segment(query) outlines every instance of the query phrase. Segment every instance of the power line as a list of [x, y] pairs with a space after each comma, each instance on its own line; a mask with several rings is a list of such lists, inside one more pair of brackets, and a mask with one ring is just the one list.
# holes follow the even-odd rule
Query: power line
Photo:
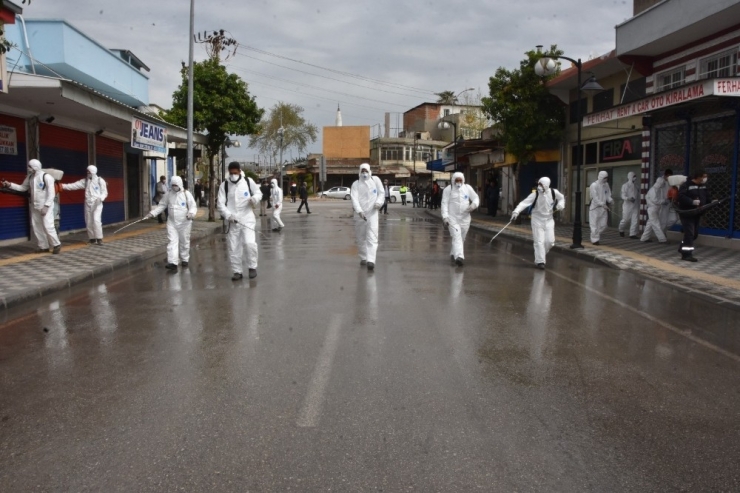
[[231, 65], [231, 68], [258, 75], [271, 79], [276, 80], [309, 88], [346, 96], [369, 101], [381, 103], [387, 105], [397, 106], [406, 108], [409, 106], [405, 104], [392, 103], [385, 101], [353, 95], [354, 94], [345, 93], [323, 88], [303, 83], [292, 81], [254, 71], [241, 67]]
[[275, 57], [327, 71], [341, 75], [361, 80], [389, 86], [399, 89], [411, 90], [417, 92], [423, 93], [427, 95], [432, 95], [436, 94], [435, 92], [427, 89], [422, 89], [410, 86], [388, 82], [359, 75], [348, 72], [341, 71], [298, 60], [292, 58], [251, 47], [243, 44], [239, 44], [239, 47], [262, 54]]
[[406, 97], [418, 98], [418, 95], [414, 95], [390, 91], [385, 90], [383, 89], [375, 88], [360, 84], [314, 73], [301, 70], [272, 62], [248, 55], [242, 53], [238, 53], [238, 56], [244, 57], [282, 68], [313, 76], [335, 81], [345, 84], [353, 85], [359, 87], [370, 90], [383, 92], [385, 93], [398, 95]]

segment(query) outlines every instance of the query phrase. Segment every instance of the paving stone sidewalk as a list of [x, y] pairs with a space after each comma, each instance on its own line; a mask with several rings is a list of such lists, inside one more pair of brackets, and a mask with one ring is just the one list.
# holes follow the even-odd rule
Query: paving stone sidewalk
[[[691, 291], [720, 303], [728, 303], [740, 307], [740, 251], [734, 249], [711, 246], [697, 246], [696, 255], [700, 260], [696, 264], [682, 261], [678, 252], [679, 241], [671, 241], [667, 244], [661, 244], [657, 242], [645, 243], [625, 237], [620, 237], [616, 228], [607, 228], [598, 246], [591, 245], [589, 238], [590, 231], [588, 226], [583, 226], [583, 249], [574, 250], [570, 248], [572, 241], [572, 225], [557, 225], [555, 250], [587, 260], [597, 261], [613, 268], [631, 271], [676, 287], [685, 291]], [[508, 223], [509, 217], [499, 216], [494, 218], [481, 213], [474, 213], [472, 227], [495, 234]], [[525, 220], [521, 225], [510, 225], [501, 235], [532, 245], [532, 237], [529, 221]], [[441, 216], [439, 211], [427, 210], [428, 214], [437, 217]]]
[[[149, 220], [134, 225], [116, 235], [111, 235], [120, 225], [114, 228], [105, 227], [104, 245], [99, 246], [87, 245], [87, 236], [84, 232], [61, 237], [62, 243], [62, 250], [60, 254], [54, 255], [50, 253], [38, 254], [32, 253], [38, 248], [35, 241], [20, 243], [0, 248], [0, 309], [6, 309], [28, 300], [61, 290], [120, 268], [166, 253], [167, 238], [165, 225], [158, 224], [156, 220]], [[195, 220], [192, 226], [191, 244], [220, 230], [221, 222], [211, 223], [204, 220]]]

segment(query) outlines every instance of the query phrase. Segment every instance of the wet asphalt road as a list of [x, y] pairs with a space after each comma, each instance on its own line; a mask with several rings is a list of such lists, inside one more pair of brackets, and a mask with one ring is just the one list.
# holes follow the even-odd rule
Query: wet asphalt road
[[740, 372], [737, 312], [630, 274], [551, 254], [546, 273], [533, 269], [531, 248], [472, 233], [466, 244], [466, 267], [449, 265], [449, 236], [422, 212], [396, 205], [381, 221], [381, 246], [373, 275], [358, 265], [348, 201], [311, 203], [313, 215], [284, 213], [286, 228], [279, 236], [264, 228], [257, 280], [232, 283], [222, 236], [195, 245], [190, 268], [170, 276], [158, 261], [120, 272], [10, 312], [0, 323], [0, 491], [599, 491], [738, 491], [740, 487]]

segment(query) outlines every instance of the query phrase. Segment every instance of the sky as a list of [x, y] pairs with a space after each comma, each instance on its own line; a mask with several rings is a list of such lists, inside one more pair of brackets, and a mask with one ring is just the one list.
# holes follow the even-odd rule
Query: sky
[[[384, 113], [391, 112], [391, 127], [401, 126], [403, 112], [424, 102], [435, 102], [435, 92], [474, 89], [464, 95], [488, 95], [488, 81], [498, 67], [516, 68], [526, 51], [537, 45], [557, 44], [569, 57], [588, 59], [614, 50], [614, 26], [632, 16], [632, 0], [403, 0], [346, 1], [326, 0], [195, 0], [195, 32], [225, 29], [239, 44], [235, 55], [225, 62], [227, 69], [246, 81], [259, 106], [267, 111], [280, 101], [304, 107], [304, 117], [319, 128], [334, 125], [337, 106], [341, 107], [344, 125], [370, 125], [375, 136], [384, 122]], [[64, 19], [106, 47], [129, 49], [150, 67], [150, 102], [169, 109], [173, 92], [180, 83], [180, 66], [188, 57], [189, 4], [188, 0], [35, 0], [24, 8], [24, 17]], [[232, 159], [256, 161], [256, 151], [248, 147], [248, 137], [238, 137], [243, 147], [229, 150]], [[206, 58], [204, 46], [195, 44], [195, 60]], [[321, 137], [307, 152], [321, 152]], [[284, 158], [300, 157], [294, 150]]]

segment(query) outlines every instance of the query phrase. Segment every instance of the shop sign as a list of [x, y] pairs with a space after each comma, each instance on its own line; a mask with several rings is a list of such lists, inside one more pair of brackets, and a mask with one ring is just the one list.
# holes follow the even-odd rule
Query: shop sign
[[617, 139], [609, 140], [600, 142], [600, 162], [611, 162], [618, 161], [639, 160], [642, 156], [642, 135], [636, 135]]
[[166, 153], [167, 141], [167, 132], [166, 127], [133, 117], [132, 122], [132, 135], [131, 146], [134, 148], [162, 153]]
[[17, 155], [17, 136], [15, 127], [0, 125], [0, 154], [7, 155]]

